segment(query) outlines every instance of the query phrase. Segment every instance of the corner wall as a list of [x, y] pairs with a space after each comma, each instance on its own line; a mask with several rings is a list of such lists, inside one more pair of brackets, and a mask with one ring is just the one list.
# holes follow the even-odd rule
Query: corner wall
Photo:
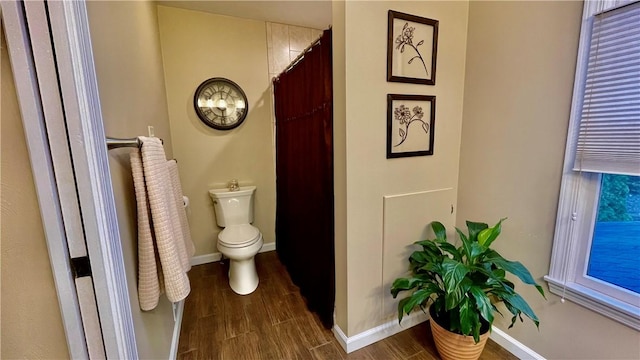
[[[574, 1], [550, 2], [508, 2], [472, 1], [470, 5], [461, 156], [457, 224], [464, 229], [466, 219], [494, 223], [502, 217], [510, 217], [503, 225], [502, 235], [494, 244], [499, 252], [508, 259], [522, 261], [541, 285], [547, 287], [542, 277], [548, 273], [552, 246], [572, 93], [583, 3]], [[637, 359], [640, 354], [640, 338], [638, 332], [569, 301], [562, 304], [558, 296], [546, 291], [547, 302], [533, 288], [518, 284], [520, 290], [540, 319], [540, 331], [528, 319], [507, 330], [511, 317], [497, 318], [495, 326], [548, 359]]]
[[1, 299], [0, 358], [7, 359], [23, 358], [28, 359], [68, 358], [69, 354], [45, 237], [27, 146], [4, 34], [4, 28], [0, 25], [1, 39], [1, 119], [0, 159], [1, 209], [1, 242], [0, 247]]
[[334, 180], [334, 240], [335, 262], [335, 324], [342, 329], [347, 329], [348, 297], [347, 274], [347, 229], [346, 178], [346, 109], [345, 56], [345, 1], [332, 0], [332, 18], [333, 94], [333, 108]]
[[[87, 8], [105, 132], [110, 137], [129, 138], [148, 134], [147, 126], [153, 126], [155, 135], [163, 140], [167, 157], [172, 158], [172, 146], [169, 124], [157, 20], [156, 6], [153, 2], [101, 1], [87, 1]], [[129, 159], [130, 148], [109, 150], [109, 162], [116, 206], [137, 345], [140, 358], [169, 358], [174, 325], [172, 304], [161, 294], [159, 306], [152, 311], [144, 312], [140, 310], [137, 289], [137, 230], [135, 197]]]
[[[336, 117], [336, 129], [344, 128], [345, 134], [346, 208], [343, 220], [336, 219], [336, 242], [337, 256], [346, 256], [347, 324], [343, 324], [343, 316], [338, 312], [338, 324], [349, 337], [392, 320], [397, 316], [396, 307], [397, 301], [391, 298], [388, 290], [394, 277], [401, 276], [408, 267], [407, 254], [411, 243], [421, 239], [431, 216], [436, 216], [446, 224], [454, 224], [455, 216], [451, 209], [456, 207], [456, 193], [460, 142], [467, 28], [468, 3], [441, 1], [416, 2], [406, 1], [368, 2], [348, 1], [344, 3], [344, 31], [335, 14], [340, 12], [342, 3], [334, 4], [334, 38], [344, 40], [345, 80], [345, 120]], [[386, 82], [387, 14], [389, 9], [439, 20], [439, 31], [436, 86]], [[386, 159], [386, 94], [416, 94], [436, 96], [436, 108], [434, 156]], [[341, 283], [337, 281], [337, 305], [341, 305]], [[341, 228], [346, 221], [346, 245], [342, 239]], [[337, 257], [337, 275], [341, 274], [341, 258]], [[341, 104], [336, 104], [336, 114], [341, 110]]]
[[[262, 233], [265, 243], [273, 243], [275, 239], [275, 174], [271, 119], [272, 107], [267, 48], [267, 38], [265, 22], [218, 15], [163, 6], [158, 6], [161, 44], [172, 140], [174, 144], [174, 155], [178, 161], [183, 191], [191, 200], [190, 220], [192, 237], [196, 247], [196, 255], [215, 253], [217, 236], [221, 229], [216, 226], [213, 204], [208, 189], [226, 187], [230, 179], [238, 179], [241, 185], [256, 185], [254, 223]], [[213, 77], [225, 77], [237, 83], [246, 92], [250, 111], [243, 124], [233, 130], [223, 131], [208, 128], [196, 115], [193, 106], [193, 98], [196, 88], [204, 81]]]

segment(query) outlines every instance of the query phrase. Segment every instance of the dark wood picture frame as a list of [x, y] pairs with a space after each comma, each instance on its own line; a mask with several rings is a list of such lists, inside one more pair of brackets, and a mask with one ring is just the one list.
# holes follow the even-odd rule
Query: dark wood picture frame
[[[387, 159], [395, 158], [434, 155], [435, 114], [436, 97], [429, 95], [411, 95], [387, 94]], [[409, 139], [410, 134], [414, 136]]]
[[436, 73], [437, 46], [439, 21], [409, 14], [388, 10], [387, 80], [387, 81], [431, 85], [435, 85]]

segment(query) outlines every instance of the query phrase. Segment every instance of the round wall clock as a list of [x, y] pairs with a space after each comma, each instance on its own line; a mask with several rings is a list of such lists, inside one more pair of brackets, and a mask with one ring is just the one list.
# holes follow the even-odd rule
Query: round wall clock
[[196, 113], [201, 120], [208, 126], [220, 130], [229, 130], [237, 127], [243, 122], [247, 115], [248, 111], [248, 103], [246, 95], [242, 89], [234, 82], [228, 79], [222, 78], [211, 78], [201, 83], [195, 92], [194, 101], [194, 105]]

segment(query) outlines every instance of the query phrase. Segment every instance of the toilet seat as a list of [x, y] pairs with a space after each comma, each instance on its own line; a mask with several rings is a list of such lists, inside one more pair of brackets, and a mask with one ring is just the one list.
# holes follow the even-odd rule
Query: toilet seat
[[243, 224], [239, 225], [232, 225], [225, 228], [219, 233], [218, 238], [219, 243], [225, 247], [234, 248], [248, 247], [260, 240], [261, 236], [260, 231], [255, 227], [249, 224]]

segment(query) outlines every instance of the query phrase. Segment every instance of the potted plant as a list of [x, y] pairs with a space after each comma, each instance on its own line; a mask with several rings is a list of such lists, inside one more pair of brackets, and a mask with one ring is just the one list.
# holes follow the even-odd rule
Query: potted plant
[[[535, 286], [544, 298], [544, 292], [541, 286], [537, 284], [527, 269], [521, 263], [507, 260], [490, 247], [501, 232], [501, 223], [506, 219], [502, 219], [494, 226], [490, 228], [487, 224], [467, 221], [468, 235], [456, 228], [462, 244], [457, 248], [447, 241], [445, 227], [438, 221], [430, 223], [436, 238], [415, 242], [423, 248], [412, 253], [409, 259], [411, 276], [395, 279], [390, 292], [395, 299], [400, 292], [407, 291], [411, 294], [398, 302], [398, 318], [400, 323], [404, 315], [419, 307], [424, 311], [428, 306], [431, 319], [430, 323], [437, 349], [443, 359], [477, 359], [482, 352], [494, 319], [494, 312], [501, 313], [495, 305], [501, 301], [512, 315], [511, 328], [519, 317], [523, 322], [523, 314], [539, 326], [539, 320], [528, 304], [515, 290], [515, 284], [506, 278], [507, 271], [519, 278], [523, 283]], [[461, 349], [463, 343], [470, 345], [471, 349]], [[442, 335], [449, 336], [451, 340], [442, 339]], [[446, 345], [453, 345], [450, 350]]]

